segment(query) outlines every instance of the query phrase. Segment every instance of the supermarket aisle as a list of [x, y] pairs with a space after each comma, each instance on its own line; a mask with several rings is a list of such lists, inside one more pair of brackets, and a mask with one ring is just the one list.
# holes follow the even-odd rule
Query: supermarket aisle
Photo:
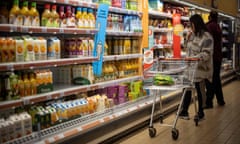
[[[194, 112], [194, 108], [192, 104], [190, 108], [190, 112], [191, 120], [185, 120], [179, 119], [178, 124], [177, 122], [177, 127], [179, 131], [179, 136], [178, 140], [174, 141], [171, 134], [171, 127], [161, 127], [159, 123], [155, 123], [154, 126], [157, 130], [157, 134], [154, 138], [150, 138], [148, 134], [148, 129], [147, 127], [124, 139], [116, 143], [125, 144], [184, 144], [239, 144], [240, 142], [240, 98], [240, 91], [239, 87], [240, 85], [240, 81], [236, 80], [224, 86], [223, 88], [226, 104], [224, 107], [219, 107], [216, 103], [216, 99], [214, 102], [214, 108], [212, 109], [205, 110], [205, 116], [206, 114], [205, 120], [201, 121], [196, 128], [195, 124], [193, 120]], [[172, 124], [175, 114], [172, 114], [165, 119], [163, 123]]]

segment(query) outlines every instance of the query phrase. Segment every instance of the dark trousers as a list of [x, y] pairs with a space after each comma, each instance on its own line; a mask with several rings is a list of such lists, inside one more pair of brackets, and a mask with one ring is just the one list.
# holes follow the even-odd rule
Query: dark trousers
[[211, 106], [213, 105], [213, 101], [214, 95], [215, 93], [218, 104], [219, 103], [223, 103], [224, 101], [223, 93], [222, 90], [222, 86], [220, 77], [221, 63], [221, 62], [214, 61], [213, 67], [214, 65], [213, 73], [212, 82], [211, 82], [208, 80], [205, 81], [206, 85], [206, 97], [207, 95], [206, 101], [206, 105]]
[[[195, 84], [196, 92], [197, 90], [198, 105], [198, 110], [199, 112], [203, 112], [203, 101], [202, 94], [200, 86], [200, 82], [196, 82]], [[191, 102], [191, 99], [192, 95], [191, 90], [187, 90], [186, 93], [186, 94], [183, 101], [182, 111], [184, 112], [188, 112], [188, 109]]]

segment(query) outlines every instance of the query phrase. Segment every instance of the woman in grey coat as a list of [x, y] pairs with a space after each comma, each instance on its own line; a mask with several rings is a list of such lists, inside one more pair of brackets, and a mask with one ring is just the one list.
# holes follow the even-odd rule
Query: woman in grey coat
[[[197, 65], [197, 67], [195, 71], [195, 76], [193, 79], [197, 93], [198, 101], [198, 116], [199, 120], [203, 119], [204, 117], [203, 104], [203, 95], [205, 95], [205, 90], [200, 87], [204, 84], [205, 79], [209, 79], [211, 82], [212, 76], [212, 63], [213, 43], [213, 39], [211, 35], [208, 31], [206, 26], [201, 16], [197, 14], [190, 16], [190, 23], [192, 32], [188, 34], [187, 49], [187, 56], [190, 57], [195, 57], [200, 59], [200, 60]], [[191, 98], [191, 91], [187, 91], [183, 102], [183, 106], [180, 115], [179, 113], [180, 118], [189, 119], [188, 108], [190, 104]]]

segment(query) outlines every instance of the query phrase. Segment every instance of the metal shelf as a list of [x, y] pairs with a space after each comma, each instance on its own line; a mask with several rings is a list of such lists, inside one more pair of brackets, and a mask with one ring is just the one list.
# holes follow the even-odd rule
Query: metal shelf
[[127, 59], [141, 58], [144, 56], [141, 54], [126, 54], [122, 55], [116, 55], [104, 56], [103, 60], [104, 58], [104, 61], [122, 60]]
[[46, 93], [39, 94], [35, 95], [29, 96], [24, 97], [18, 100], [14, 100], [2, 102], [0, 102], [0, 109], [5, 109], [17, 107], [27, 105], [33, 104], [45, 101], [56, 99], [71, 95], [76, 94], [83, 92], [88, 92], [86, 91], [94, 90], [105, 87], [120, 84], [118, 83], [133, 81], [137, 80], [142, 79], [142, 76], [134, 76], [132, 77], [124, 78], [108, 81], [94, 84], [81, 86], [71, 85], [54, 85], [54, 91]]
[[129, 36], [127, 37], [134, 36], [138, 36], [139, 37], [143, 35], [143, 33], [141, 32], [129, 32], [119, 31], [115, 31], [107, 30], [107, 34], [106, 32], [107, 36]]
[[[161, 12], [152, 10], [149, 10], [149, 14], [150, 16], [154, 16], [168, 18], [172, 18], [173, 15], [165, 12]], [[181, 20], [188, 21], [189, 19], [189, 17], [187, 16], [181, 16]]]
[[173, 32], [173, 28], [155, 28], [154, 27], [153, 32], [165, 32], [165, 33], [169, 32]]
[[29, 69], [33, 69], [45, 67], [55, 67], [60, 66], [73, 64], [90, 63], [97, 60], [97, 58], [95, 57], [82, 57], [78, 58], [66, 58], [62, 59], [48, 60], [35, 61], [23, 62], [16, 62], [4, 63], [0, 63], [0, 71], [11, 71], [16, 70]]
[[33, 34], [31, 33], [40, 34], [85, 34], [92, 35], [96, 34], [98, 30], [96, 29], [89, 29], [71, 28], [59, 28], [51, 27], [33, 26], [19, 26], [11, 24], [0, 24], [0, 31], [3, 32], [11, 32], [26, 33]]

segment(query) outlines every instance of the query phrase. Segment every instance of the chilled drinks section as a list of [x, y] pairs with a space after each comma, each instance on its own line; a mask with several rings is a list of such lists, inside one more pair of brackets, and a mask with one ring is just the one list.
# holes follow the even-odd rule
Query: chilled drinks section
[[[174, 3], [149, 0], [148, 25], [143, 25], [142, 1], [132, 0], [105, 0], [93, 1], [69, 0], [65, 1], [59, 0], [40, 0], [36, 1], [16, 0], [12, 0], [7, 2], [0, 2], [0, 90], [0, 143], [34, 143], [40, 140], [42, 143], [48, 143], [62, 141], [80, 133], [87, 133], [89, 130], [119, 119], [127, 114], [136, 112], [140, 110], [145, 109], [152, 103], [152, 98], [149, 94], [149, 91], [143, 90], [144, 83], [143, 64], [143, 53], [142, 38], [144, 34], [148, 34], [148, 27], [153, 30], [153, 41], [149, 40], [149, 45], [154, 45], [154, 53], [153, 57], [155, 60], [161, 57], [171, 57], [173, 53], [173, 39], [174, 27], [172, 23], [172, 16], [177, 13], [181, 15], [181, 23], [186, 29], [188, 18], [193, 12], [186, 6]], [[97, 12], [100, 5], [108, 5], [108, 13], [105, 19], [107, 23], [106, 28], [106, 35], [102, 35], [105, 39], [101, 75], [95, 74], [94, 69], [93, 62], [99, 61], [99, 57], [94, 56], [94, 49], [97, 47], [96, 42], [96, 36], [99, 36], [99, 22], [97, 16]], [[227, 65], [224, 70], [231, 69], [231, 63], [232, 57], [227, 54], [231, 54], [231, 44], [224, 44], [225, 48], [230, 51], [225, 52]], [[230, 30], [223, 21], [224, 35], [224, 43], [229, 42], [227, 38]], [[184, 47], [184, 40], [182, 35], [181, 45]], [[175, 84], [173, 79], [170, 84]]]

